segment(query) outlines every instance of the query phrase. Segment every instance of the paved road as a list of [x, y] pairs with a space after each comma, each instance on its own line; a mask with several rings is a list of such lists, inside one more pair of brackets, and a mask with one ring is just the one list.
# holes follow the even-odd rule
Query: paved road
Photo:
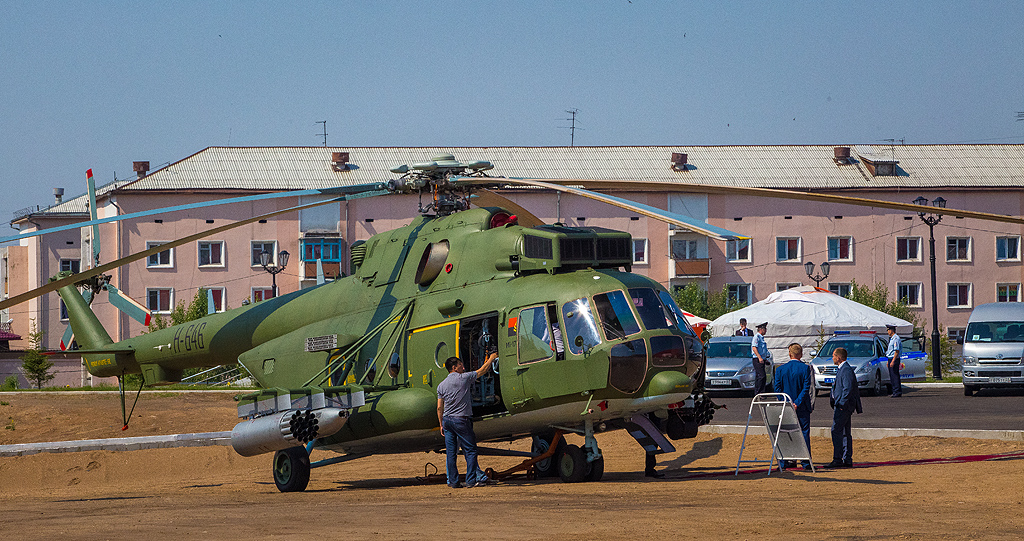
[[[964, 397], [962, 387], [939, 387], [925, 384], [911, 387], [905, 384], [903, 398], [892, 399], [886, 396], [862, 396], [864, 414], [854, 416], [853, 423], [854, 428], [917, 428], [940, 429], [1016, 430], [1024, 430], [1024, 389], [985, 389], [971, 397]], [[718, 409], [711, 424], [720, 425], [746, 425], [751, 397], [735, 393], [716, 393], [711, 396], [716, 404], [724, 404], [729, 409]], [[832, 413], [827, 396], [818, 396], [816, 402], [816, 408], [811, 417], [812, 426], [827, 427], [831, 425]]]

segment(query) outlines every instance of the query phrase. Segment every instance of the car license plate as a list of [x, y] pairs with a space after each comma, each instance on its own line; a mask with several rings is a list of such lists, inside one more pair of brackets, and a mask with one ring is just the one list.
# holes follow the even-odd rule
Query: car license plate
[[1009, 377], [990, 377], [989, 379], [991, 383], [1009, 383], [1011, 382], [1011, 378]]
[[731, 385], [731, 380], [727, 379], [710, 379], [708, 382], [709, 385], [714, 386], [726, 386]]
[[835, 383], [834, 382], [834, 378], [824, 378], [824, 383], [829, 384]]

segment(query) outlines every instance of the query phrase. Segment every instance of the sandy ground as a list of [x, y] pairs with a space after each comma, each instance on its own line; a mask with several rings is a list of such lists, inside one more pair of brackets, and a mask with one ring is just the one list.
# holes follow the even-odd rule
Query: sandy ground
[[[931, 438], [896, 438], [856, 442], [854, 470], [734, 474], [742, 436], [702, 434], [694, 440], [676, 442], [680, 451], [658, 458], [665, 480], [643, 478], [643, 452], [629, 436], [621, 431], [598, 436], [607, 464], [602, 482], [566, 484], [559, 481], [516, 478], [486, 488], [454, 489], [417, 479], [445, 463], [442, 455], [426, 453], [373, 457], [314, 470], [306, 493], [278, 493], [270, 473], [270, 455], [243, 459], [227, 447], [49, 454], [0, 459], [0, 530], [17, 539], [110, 539], [201, 535], [204, 539], [283, 538], [311, 535], [331, 538], [410, 539], [659, 539], [681, 536], [703, 539], [999, 539], [1018, 539], [1024, 526], [1024, 447], [1019, 442]], [[229, 395], [144, 394], [127, 431], [120, 431], [120, 407], [115, 395], [39, 395], [0, 395], [0, 444], [228, 430], [236, 423], [234, 405]], [[894, 462], [1009, 453], [1018, 455], [989, 460], [888, 464]], [[768, 439], [762, 435], [749, 440], [743, 458], [768, 457]], [[831, 459], [831, 441], [813, 438], [812, 445], [818, 464]], [[482, 466], [502, 469], [515, 459], [482, 457]], [[524, 447], [523, 442], [502, 446]]]

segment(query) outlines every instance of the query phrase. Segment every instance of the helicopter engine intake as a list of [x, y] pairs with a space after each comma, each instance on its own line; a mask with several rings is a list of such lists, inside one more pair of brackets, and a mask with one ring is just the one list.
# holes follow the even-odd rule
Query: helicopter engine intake
[[290, 410], [238, 423], [232, 431], [231, 444], [235, 451], [242, 456], [253, 456], [303, 445], [318, 438], [330, 436], [338, 432], [344, 425], [347, 420], [347, 410], [336, 408], [322, 408], [313, 410]]

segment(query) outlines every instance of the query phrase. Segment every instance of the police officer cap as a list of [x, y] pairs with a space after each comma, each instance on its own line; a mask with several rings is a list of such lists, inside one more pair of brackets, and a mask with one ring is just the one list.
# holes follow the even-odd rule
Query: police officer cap
[[886, 326], [887, 330], [891, 330], [895, 332], [897, 329], [898, 328], [894, 325], [888, 324], [884, 325]]
[[759, 328], [764, 328], [766, 329], [768, 325], [768, 322], [764, 322], [757, 325], [756, 328], [761, 329]]

